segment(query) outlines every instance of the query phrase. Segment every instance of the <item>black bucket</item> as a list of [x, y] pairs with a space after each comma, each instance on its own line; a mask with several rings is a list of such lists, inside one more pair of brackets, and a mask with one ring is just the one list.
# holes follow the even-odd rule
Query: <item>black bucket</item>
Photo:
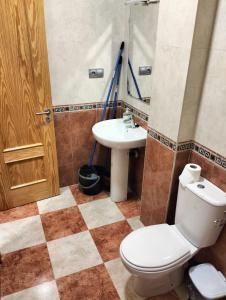
[[80, 168], [78, 173], [79, 177], [79, 188], [84, 194], [91, 195], [95, 195], [101, 192], [103, 188], [103, 182], [102, 167], [96, 166], [91, 166], [85, 165]]

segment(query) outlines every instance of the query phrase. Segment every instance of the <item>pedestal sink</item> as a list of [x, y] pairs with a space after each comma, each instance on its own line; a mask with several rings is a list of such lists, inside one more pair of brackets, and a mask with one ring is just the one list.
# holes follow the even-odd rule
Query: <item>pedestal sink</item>
[[141, 127], [131, 128], [127, 128], [122, 119], [115, 119], [111, 120], [108, 120], [97, 123], [93, 126], [92, 131], [95, 138], [99, 143], [107, 147], [111, 148], [111, 201], [117, 202], [127, 200], [128, 181], [129, 161], [129, 150], [135, 148], [144, 147], [146, 142], [147, 135], [147, 131]]

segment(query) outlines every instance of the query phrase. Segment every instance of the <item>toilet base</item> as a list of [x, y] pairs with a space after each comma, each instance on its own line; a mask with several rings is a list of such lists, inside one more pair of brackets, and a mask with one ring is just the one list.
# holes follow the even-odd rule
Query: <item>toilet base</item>
[[153, 278], [146, 278], [138, 276], [133, 276], [134, 278], [133, 282], [134, 284], [134, 289], [137, 294], [143, 297], [150, 297], [159, 295], [164, 294], [174, 289], [180, 285], [182, 283], [184, 274], [184, 269], [185, 268], [181, 267], [164, 275], [162, 274], [161, 276], [161, 272], [157, 277], [153, 276]]

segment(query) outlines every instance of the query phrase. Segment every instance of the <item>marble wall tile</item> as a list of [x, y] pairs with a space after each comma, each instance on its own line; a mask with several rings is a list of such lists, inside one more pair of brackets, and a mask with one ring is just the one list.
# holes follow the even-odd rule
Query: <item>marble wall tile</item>
[[175, 155], [175, 160], [173, 173], [172, 178], [171, 187], [169, 197], [169, 204], [167, 212], [167, 223], [172, 224], [174, 224], [175, 213], [176, 209], [177, 199], [179, 180], [179, 177], [183, 170], [186, 164], [189, 163], [190, 159], [190, 155], [191, 151], [189, 150], [187, 151], [177, 152]]
[[141, 204], [141, 221], [146, 225], [157, 224], [165, 222], [166, 218], [168, 203], [172, 172], [174, 157], [174, 152], [170, 150], [149, 136], [148, 135], [146, 150], [144, 172], [143, 187], [142, 191]]
[[155, 61], [155, 67], [153, 75], [153, 95], [150, 108], [150, 112], [149, 125], [156, 130], [175, 141], [177, 141], [181, 113], [182, 109], [187, 77], [190, 59], [190, 49], [161, 45], [157, 45]]
[[88, 163], [88, 160], [95, 140], [92, 133], [92, 127], [96, 122], [96, 110], [90, 110], [86, 111], [70, 112], [70, 124], [72, 139], [73, 166], [74, 167], [75, 181], [77, 184], [78, 180], [78, 169], [83, 165]]
[[176, 47], [191, 48], [191, 46], [193, 35], [196, 18], [196, 13], [198, 4], [198, 0], [189, 1], [183, 0], [166, 0], [160, 1], [159, 14], [158, 26], [157, 39], [157, 43], [170, 46]]
[[[92, 132], [92, 127], [95, 123], [100, 121], [101, 116], [103, 109], [95, 109], [72, 112], [55, 113], [56, 138], [60, 184], [62, 187], [78, 183], [78, 171], [81, 166], [88, 163], [88, 160], [95, 140], [94, 140]], [[130, 186], [134, 192], [136, 192], [140, 198], [141, 193], [143, 173], [144, 153], [146, 149], [139, 149], [139, 155], [138, 159], [131, 158], [130, 166], [135, 171], [131, 173], [130, 182]], [[108, 171], [110, 171], [111, 157], [111, 150], [97, 143], [96, 154], [95, 152], [94, 163], [100, 165], [105, 166]], [[119, 106], [117, 109], [117, 116], [118, 118], [122, 117], [123, 108]], [[107, 113], [107, 119], [111, 117], [112, 108], [108, 108]], [[147, 122], [143, 121], [139, 118], [140, 126], [147, 126]]]
[[[195, 47], [206, 47], [209, 51], [209, 56], [202, 93], [194, 138], [198, 142], [215, 151], [225, 156], [226, 143], [225, 141], [226, 131], [223, 120], [226, 112], [225, 97], [226, 87], [225, 82], [226, 78], [225, 74], [226, 62], [226, 52], [225, 31], [224, 29], [226, 25], [226, 8], [225, 1], [208, 0], [206, 1], [200, 1], [198, 14], [199, 18], [199, 27], [203, 30], [195, 32], [194, 41]], [[204, 39], [207, 38], [207, 33], [208, 29], [209, 43], [204, 43]], [[218, 134], [219, 131], [222, 134]]]
[[195, 29], [193, 41], [193, 47], [197, 49], [205, 49], [209, 48], [210, 41], [212, 36], [215, 20], [217, 8], [219, 2], [223, 2], [225, 1], [211, 0], [207, 0], [203, 1], [198, 1], [198, 7], [197, 11]]
[[81, 166], [87, 163], [94, 141], [92, 133], [92, 127], [96, 122], [96, 109], [92, 109], [90, 110], [79, 111], [73, 112], [55, 113], [55, 124], [56, 140], [58, 159], [59, 172], [60, 182], [60, 186], [66, 186], [71, 185], [78, 182], [78, 171]]
[[199, 262], [209, 262], [211, 263], [220, 271], [226, 276], [226, 226], [225, 226], [221, 234], [216, 243], [216, 244], [211, 247], [202, 249], [196, 256], [195, 259]]
[[70, 127], [70, 120], [68, 111], [63, 113], [55, 113], [54, 116], [55, 133], [56, 137], [56, 143], [57, 151], [58, 163], [59, 167], [67, 165], [68, 163], [72, 161], [72, 139]]
[[96, 122], [96, 111], [94, 110], [87, 110], [89, 111], [84, 111], [72, 112], [68, 115], [70, 115], [70, 126], [72, 138], [72, 143], [73, 159], [74, 161], [79, 160], [81, 161], [81, 164], [88, 161], [90, 151], [95, 140], [92, 134], [92, 127]]
[[183, 106], [182, 110], [180, 123], [178, 137], [177, 141], [180, 142], [188, 141], [193, 139], [195, 130], [196, 128], [196, 123], [200, 102], [200, 98], [202, 91], [201, 86], [191, 86], [187, 85], [185, 92]]
[[[219, 270], [223, 272], [226, 277], [226, 226], [225, 226], [219, 238], [214, 246], [207, 248], [203, 249], [197, 254], [196, 259], [201, 262], [209, 262], [214, 264]], [[193, 151], [191, 154], [190, 161], [198, 164], [202, 167], [202, 171], [201, 175], [226, 192], [226, 171], [210, 162]]]
[[[214, 44], [210, 51], [209, 59], [207, 68], [205, 81], [203, 89], [199, 112], [197, 120], [197, 123], [194, 140], [203, 145], [224, 156], [226, 155], [226, 129], [224, 121], [226, 113], [225, 97], [226, 89], [226, 76], [225, 72], [226, 68], [226, 50], [214, 50]], [[226, 21], [225, 24], [226, 27]]]
[[[115, 62], [115, 58], [121, 43], [124, 39], [124, 27], [122, 23], [125, 17], [125, 9], [124, 0], [113, 1], [91, 0], [84, 1], [76, 0], [68, 0], [65, 6], [65, 1], [61, 0], [57, 1], [53, 0], [45, 1], [45, 16], [50, 73], [53, 99], [54, 105], [91, 102], [103, 100], [107, 91], [109, 77]], [[98, 80], [88, 78], [88, 68], [105, 68], [105, 77]]]
[[69, 163], [63, 166], [59, 166], [59, 176], [60, 186], [63, 187], [74, 184], [76, 179], [75, 180], [75, 175], [76, 169], [74, 169], [74, 165], [73, 162], [69, 162]]
[[145, 148], [140, 148], [136, 151], [138, 151], [138, 157], [132, 154], [130, 157], [130, 161], [129, 178], [129, 186], [134, 193], [139, 197], [137, 198], [141, 198], [142, 190], [143, 177], [144, 163], [145, 152]]
[[192, 151], [191, 153], [190, 162], [196, 163], [196, 164], [200, 165], [202, 169], [202, 173], [201, 174], [202, 176], [210, 181], [221, 189], [225, 192], [226, 192], [226, 171], [220, 167], [219, 167], [215, 165], [198, 154]]
[[[217, 49], [222, 50], [226, 50], [226, 41], [225, 22], [226, 6], [226, 2], [223, 0], [216, 1], [218, 0], [213, 1], [209, 0], [208, 3], [211, 2], [217, 2], [218, 4], [216, 15], [216, 20], [212, 38], [212, 45], [214, 45], [214, 48]], [[205, 14], [204, 19], [206, 19], [206, 15]], [[204, 1], [203, 1], [201, 2], [206, 2]]]
[[203, 49], [195, 48], [193, 44], [193, 47], [191, 53], [189, 68], [188, 76], [187, 80], [187, 84], [190, 88], [190, 86], [194, 87], [198, 87], [202, 88], [203, 81], [205, 76], [206, 66], [208, 59], [209, 49], [207, 48]]

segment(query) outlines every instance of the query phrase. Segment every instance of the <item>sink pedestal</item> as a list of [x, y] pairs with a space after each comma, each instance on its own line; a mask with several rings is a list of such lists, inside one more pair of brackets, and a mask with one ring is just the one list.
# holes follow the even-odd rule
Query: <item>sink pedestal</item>
[[127, 200], [128, 182], [129, 160], [129, 150], [123, 149], [114, 149], [114, 147], [111, 151], [111, 185], [110, 190], [111, 200], [114, 202], [118, 202], [122, 201]]
[[129, 150], [137, 148], [144, 147], [146, 142], [147, 136], [147, 132], [144, 128], [140, 127], [132, 128], [127, 128], [122, 118], [120, 119], [115, 119], [102, 121], [96, 124], [92, 127], [92, 131], [95, 138], [99, 143], [107, 147], [112, 149], [111, 152], [111, 201], [118, 202], [127, 200], [128, 181], [129, 163]]

